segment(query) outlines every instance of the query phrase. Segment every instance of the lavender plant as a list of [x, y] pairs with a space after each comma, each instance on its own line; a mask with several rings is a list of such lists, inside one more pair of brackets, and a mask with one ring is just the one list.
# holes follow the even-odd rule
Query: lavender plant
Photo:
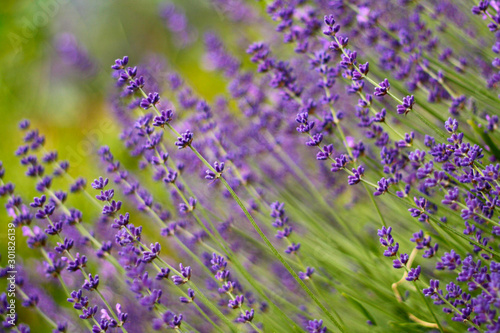
[[[158, 15], [182, 52], [190, 52], [200, 43], [205, 51], [199, 60], [214, 80], [222, 80], [226, 88], [212, 99], [160, 55], [142, 59], [120, 55], [110, 67], [97, 65], [91, 53], [70, 34], [57, 38], [58, 52], [79, 72], [95, 75], [98, 70], [108, 76], [108, 109], [119, 129], [120, 145], [108, 145], [111, 137], [104, 137], [96, 154], [88, 157], [96, 167], [80, 176], [38, 127], [27, 119], [19, 122], [18, 146], [14, 152], [38, 196], [31, 197], [16, 188], [10, 165], [0, 163], [0, 195], [4, 200], [8, 245], [3, 247], [0, 275], [8, 282], [0, 301], [3, 332], [143, 332], [158, 331], [195, 332], [500, 332], [500, 242], [500, 174], [499, 123], [500, 41], [500, 1], [411, 1], [280, 0], [255, 2], [211, 0], [214, 10], [234, 33], [224, 37], [213, 30], [202, 34], [183, 8], [167, 2], [158, 7]], [[10, 256], [15, 243], [31, 249], [25, 257]]]

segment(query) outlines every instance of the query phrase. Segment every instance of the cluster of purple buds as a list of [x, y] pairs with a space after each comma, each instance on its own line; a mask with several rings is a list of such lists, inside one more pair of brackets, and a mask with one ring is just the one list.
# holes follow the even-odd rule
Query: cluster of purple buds
[[348, 177], [348, 184], [351, 185], [355, 185], [359, 183], [364, 175], [364, 172], [365, 170], [363, 166], [359, 166], [358, 168], [353, 168], [352, 171], [353, 174], [349, 176]]
[[413, 95], [409, 96], [407, 96], [403, 98], [403, 104], [397, 106], [397, 113], [406, 115], [407, 114], [411, 111], [415, 103], [415, 100]]
[[180, 329], [182, 324], [183, 319], [183, 315], [179, 314], [177, 315], [170, 311], [166, 311], [162, 316], [162, 318], [155, 318], [152, 325], [153, 329], [158, 330], [160, 330], [165, 327], [176, 330]]
[[389, 79], [384, 79], [383, 81], [379, 83], [379, 84], [375, 89], [374, 95], [380, 97], [381, 97], [387, 94], [390, 88], [390, 84], [388, 80]]
[[315, 123], [314, 121], [309, 121], [309, 114], [306, 112], [302, 112], [297, 115], [296, 120], [296, 121], [299, 125], [296, 129], [298, 132], [303, 133], [307, 133], [311, 131], [314, 127]]
[[174, 144], [179, 148], [177, 149], [182, 149], [187, 147], [190, 146], [193, 140], [193, 134], [190, 130], [186, 130], [186, 132], [182, 133], [180, 137], [177, 138], [177, 142]]
[[437, 243], [433, 245], [431, 243], [431, 238], [430, 236], [424, 237], [424, 234], [422, 230], [418, 232], [413, 234], [413, 237], [409, 240], [416, 243], [416, 249], [419, 250], [425, 249], [423, 256], [425, 258], [430, 258], [434, 257], [437, 253], [439, 246]]
[[191, 278], [191, 267], [189, 266], [184, 266], [181, 262], [179, 265], [179, 269], [180, 275], [176, 275], [172, 276], [172, 281], [173, 281], [175, 285], [181, 285], [187, 283]]
[[215, 180], [219, 178], [222, 174], [224, 170], [225, 164], [224, 162], [220, 162], [215, 161], [213, 165], [213, 170], [206, 170], [206, 174], [205, 179], [210, 180]]

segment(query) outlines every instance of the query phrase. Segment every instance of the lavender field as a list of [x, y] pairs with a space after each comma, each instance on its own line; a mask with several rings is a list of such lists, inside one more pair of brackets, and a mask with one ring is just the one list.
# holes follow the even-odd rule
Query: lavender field
[[0, 116], [0, 200], [3, 207], [0, 217], [0, 332], [136, 333], [163, 332], [500, 332], [500, 0], [200, 0], [158, 1], [8, 0], [0, 11]]

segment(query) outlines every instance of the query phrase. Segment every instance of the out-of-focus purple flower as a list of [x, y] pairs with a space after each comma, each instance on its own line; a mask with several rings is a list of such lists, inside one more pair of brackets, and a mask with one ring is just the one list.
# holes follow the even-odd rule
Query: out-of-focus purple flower
[[78, 42], [75, 36], [69, 33], [63, 33], [58, 35], [55, 42], [57, 51], [62, 60], [67, 64], [80, 71], [82, 75], [87, 77], [92, 76], [96, 74], [97, 66], [94, 60], [89, 55], [87, 50], [80, 44]]
[[234, 299], [228, 301], [228, 307], [235, 309], [239, 308], [243, 305], [244, 301], [244, 296], [242, 295], [238, 295], [234, 297]]
[[193, 289], [189, 288], [188, 289], [188, 297], [183, 297], [185, 296], [180, 297], [179, 299], [181, 303], [190, 303], [194, 300], [195, 296], [195, 293]]
[[308, 321], [306, 328], [307, 329], [309, 333], [326, 333], [327, 331], [327, 327], [325, 326], [323, 326], [323, 320], [319, 320], [316, 319]]
[[183, 10], [171, 3], [160, 6], [160, 16], [164, 21], [167, 28], [171, 33], [175, 35], [175, 42], [181, 47], [185, 47], [189, 45], [196, 40], [197, 34], [195, 30], [189, 25], [188, 20]]
[[241, 314], [240, 314], [236, 321], [240, 323], [245, 323], [250, 322], [253, 320], [254, 314], [254, 309], [249, 310], [251, 311], [245, 310], [245, 312]]
[[299, 272], [299, 276], [302, 280], [306, 280], [311, 279], [313, 274], [315, 270], [315, 269], [311, 267], [307, 267], [306, 270], [306, 272]]

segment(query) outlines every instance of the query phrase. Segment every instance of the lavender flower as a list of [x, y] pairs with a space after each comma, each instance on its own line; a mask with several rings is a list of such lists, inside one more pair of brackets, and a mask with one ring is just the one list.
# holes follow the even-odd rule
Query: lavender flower
[[411, 268], [409, 272], [408, 271], [408, 275], [406, 278], [407, 281], [414, 281], [418, 280], [419, 277], [421, 272], [421, 268], [420, 265], [416, 267], [418, 268]]
[[414, 103], [415, 105], [415, 100], [413, 95], [409, 96], [407, 96], [403, 98], [403, 104], [397, 106], [397, 113], [399, 114], [403, 114], [405, 115], [412, 110]]
[[[389, 79], [384, 79], [383, 81], [379, 83], [378, 87], [375, 87], [375, 90], [374, 95], [379, 97], [383, 96], [387, 94], [390, 88], [390, 84], [388, 80]], [[411, 100], [408, 100], [408, 102], [411, 102]], [[405, 105], [404, 103], [403, 105]]]
[[184, 284], [190, 280], [191, 276], [191, 267], [189, 266], [186, 267], [181, 264], [179, 264], [180, 274], [182, 275], [176, 275], [172, 276], [172, 282], [173, 280], [174, 284], [179, 285]]
[[205, 179], [212, 180], [214, 180], [220, 177], [223, 171], [224, 171], [225, 163], [223, 162], [220, 163], [216, 161], [213, 165], [214, 172], [211, 170], [206, 170], [206, 174]]
[[193, 140], [193, 133], [189, 130], [188, 129], [185, 133], [181, 134], [181, 136], [177, 138], [176, 146], [178, 146], [178, 149], [182, 149], [185, 148], [191, 144]]

